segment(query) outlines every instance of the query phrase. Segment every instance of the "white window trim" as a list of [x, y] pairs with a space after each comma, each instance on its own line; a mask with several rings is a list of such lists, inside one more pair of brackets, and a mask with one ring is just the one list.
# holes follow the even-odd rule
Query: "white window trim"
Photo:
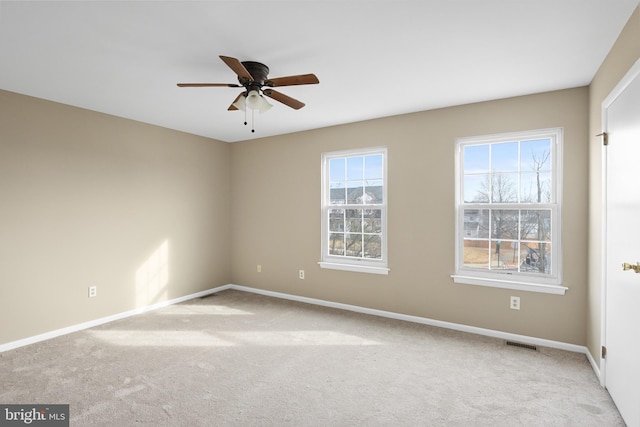
[[[455, 274], [451, 275], [455, 283], [551, 294], [564, 295], [568, 288], [562, 284], [562, 232], [561, 228], [562, 208], [562, 174], [563, 128], [558, 128], [545, 129], [472, 137], [457, 138], [455, 146], [455, 209], [456, 213], [455, 242]], [[481, 144], [550, 137], [554, 148], [551, 153], [552, 159], [552, 172], [555, 176], [553, 192], [555, 202], [548, 206], [554, 211], [552, 223], [553, 237], [552, 265], [555, 269], [555, 275], [548, 277], [543, 277], [520, 273], [515, 275], [511, 272], [501, 272], [497, 271], [487, 272], [466, 268], [462, 264], [464, 216], [461, 189], [463, 174], [461, 167], [462, 146], [472, 143]], [[535, 205], [545, 207], [544, 203]], [[526, 207], [525, 203], [520, 207]]]
[[[321, 239], [321, 259], [318, 263], [321, 268], [357, 272], [387, 275], [390, 270], [387, 263], [387, 242], [388, 238], [387, 231], [388, 216], [387, 201], [387, 147], [370, 147], [372, 148], [355, 149], [323, 153], [321, 165], [321, 195], [322, 199], [321, 206], [321, 230], [322, 234]], [[352, 156], [363, 156], [383, 153], [383, 204], [378, 206], [382, 211], [382, 235], [381, 260], [369, 260], [336, 256], [332, 256], [328, 254], [328, 229], [329, 225], [328, 220], [327, 210], [336, 206], [327, 204], [328, 198], [327, 190], [329, 189], [328, 165], [329, 159]]]
[[318, 262], [321, 268], [355, 272], [371, 273], [373, 274], [388, 275], [390, 269], [385, 267], [379, 267], [367, 265], [361, 265], [341, 263], [324, 262], [320, 261], [322, 262]]

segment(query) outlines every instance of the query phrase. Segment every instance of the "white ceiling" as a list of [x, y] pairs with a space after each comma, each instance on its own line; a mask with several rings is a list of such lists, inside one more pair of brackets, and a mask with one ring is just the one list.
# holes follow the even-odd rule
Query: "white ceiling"
[[[287, 133], [448, 106], [587, 85], [640, 0], [455, 0], [389, 1], [345, 0], [251, 1], [86, 1], [0, 2], [0, 89], [12, 91], [230, 142]], [[235, 88], [177, 88], [177, 82], [238, 83], [235, 74], [218, 58], [218, 54], [261, 62], [270, 67], [269, 78], [314, 72], [320, 80], [320, 85], [283, 87], [278, 90], [308, 104], [298, 111], [273, 101], [274, 109], [255, 117], [255, 135], [243, 123], [245, 113], [226, 111], [241, 89]]]

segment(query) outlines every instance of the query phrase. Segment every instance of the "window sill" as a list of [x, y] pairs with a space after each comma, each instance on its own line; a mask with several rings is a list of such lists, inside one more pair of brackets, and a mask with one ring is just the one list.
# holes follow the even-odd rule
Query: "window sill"
[[344, 264], [340, 263], [322, 262], [318, 262], [321, 268], [357, 272], [369, 273], [373, 274], [388, 275], [390, 269], [385, 267], [379, 267], [364, 265]]
[[542, 293], [561, 295], [564, 295], [568, 288], [561, 285], [550, 285], [544, 284], [519, 282], [504, 280], [489, 279], [457, 275], [451, 275], [455, 283], [490, 287]]

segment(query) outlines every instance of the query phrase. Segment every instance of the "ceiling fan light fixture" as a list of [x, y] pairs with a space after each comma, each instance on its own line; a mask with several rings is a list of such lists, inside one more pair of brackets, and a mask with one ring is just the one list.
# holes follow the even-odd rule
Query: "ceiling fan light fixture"
[[246, 107], [251, 108], [249, 109], [258, 110], [261, 114], [267, 111], [273, 106], [268, 103], [264, 97], [256, 90], [251, 90], [247, 95], [245, 101]]
[[272, 108], [273, 105], [268, 102], [263, 96], [260, 96], [261, 100], [258, 110], [261, 113], [263, 113], [267, 111]]
[[239, 97], [237, 101], [233, 103], [233, 106], [242, 111], [246, 111], [247, 108], [263, 113], [269, 110], [273, 106], [256, 90], [252, 90], [247, 94]]
[[242, 111], [246, 111], [246, 100], [245, 102], [246, 97], [243, 95], [238, 97], [237, 101], [235, 101], [232, 105], [236, 107], [237, 109]]

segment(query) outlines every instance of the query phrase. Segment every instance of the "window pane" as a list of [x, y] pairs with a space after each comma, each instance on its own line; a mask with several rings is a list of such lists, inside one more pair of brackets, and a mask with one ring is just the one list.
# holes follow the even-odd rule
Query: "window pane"
[[464, 175], [471, 174], [489, 173], [489, 147], [488, 143], [483, 145], [471, 145], [465, 146], [463, 150], [464, 166]]
[[480, 238], [489, 239], [489, 228], [490, 210], [486, 209], [465, 209], [463, 214], [464, 216], [464, 238]]
[[485, 240], [472, 240], [464, 239], [463, 256], [463, 262], [465, 267], [488, 269], [489, 263], [489, 242]]
[[383, 204], [383, 180], [372, 180], [366, 182], [365, 192], [364, 203], [369, 204]]
[[344, 234], [340, 233], [331, 233], [329, 237], [329, 255], [344, 255]]
[[382, 154], [375, 155], [365, 156], [365, 173], [364, 178], [368, 180], [370, 179], [377, 180], [381, 180], [383, 177], [383, 161]]
[[497, 240], [503, 239], [508, 240], [518, 240], [518, 230], [519, 214], [518, 210], [504, 210], [496, 209], [491, 211], [492, 215], [491, 220], [491, 235], [492, 239]]
[[346, 247], [345, 252], [346, 256], [357, 257], [362, 257], [362, 234], [347, 234], [345, 239]]
[[381, 259], [381, 237], [378, 235], [365, 235], [364, 238], [364, 258]]
[[491, 252], [492, 256], [491, 267], [493, 269], [508, 270], [517, 271], [519, 263], [519, 243], [512, 241], [500, 241], [492, 241]]
[[365, 200], [364, 195], [364, 183], [361, 181], [357, 182], [350, 182], [347, 191], [347, 204], [361, 204]]
[[[517, 247], [517, 242], [491, 241], [491, 257], [490, 268], [493, 270], [511, 270], [518, 271], [517, 254], [512, 248]], [[515, 264], [513, 261], [515, 257]]]
[[497, 143], [491, 145], [491, 170], [494, 172], [518, 172], [518, 142], [509, 142], [507, 143]]
[[550, 156], [551, 144], [551, 140], [547, 138], [548, 139], [521, 141], [521, 171], [526, 172], [547, 171], [551, 171], [551, 160]]
[[463, 201], [466, 203], [484, 203], [489, 202], [489, 193], [487, 183], [489, 179], [489, 175], [471, 175], [469, 176], [464, 176], [464, 188]]
[[344, 182], [339, 182], [333, 183], [333, 181], [330, 185], [330, 204], [335, 205], [341, 204], [345, 204], [346, 200], [346, 190], [344, 186]]
[[521, 175], [521, 201], [525, 203], [550, 203], [552, 198], [551, 193], [551, 173], [547, 172], [542, 172], [538, 173], [526, 173]]
[[346, 231], [351, 232], [362, 232], [362, 209], [348, 209], [344, 212], [346, 212]]
[[488, 188], [490, 185], [491, 193], [491, 199], [492, 203], [514, 203], [518, 201], [517, 187], [518, 179], [518, 174], [495, 174], [491, 176], [491, 183], [487, 181], [484, 185]]
[[551, 252], [551, 243], [522, 243], [520, 253], [522, 262], [520, 266], [520, 271], [524, 272], [545, 274], [549, 274], [552, 272], [551, 259], [552, 259]]
[[520, 234], [522, 240], [531, 240], [549, 242], [551, 241], [551, 210], [523, 210], [521, 214], [521, 230]]
[[345, 158], [337, 158], [335, 159], [331, 159], [329, 163], [330, 172], [329, 173], [329, 177], [330, 181], [345, 181]]
[[333, 231], [344, 232], [344, 215], [345, 211], [342, 209], [333, 209], [329, 211], [329, 231]]
[[346, 159], [347, 163], [347, 180], [349, 181], [358, 180], [362, 180], [364, 177], [364, 172], [363, 157], [359, 156], [360, 157], [350, 157]]
[[366, 209], [364, 212], [364, 222], [363, 231], [366, 233], [382, 233], [382, 211], [379, 209]]

